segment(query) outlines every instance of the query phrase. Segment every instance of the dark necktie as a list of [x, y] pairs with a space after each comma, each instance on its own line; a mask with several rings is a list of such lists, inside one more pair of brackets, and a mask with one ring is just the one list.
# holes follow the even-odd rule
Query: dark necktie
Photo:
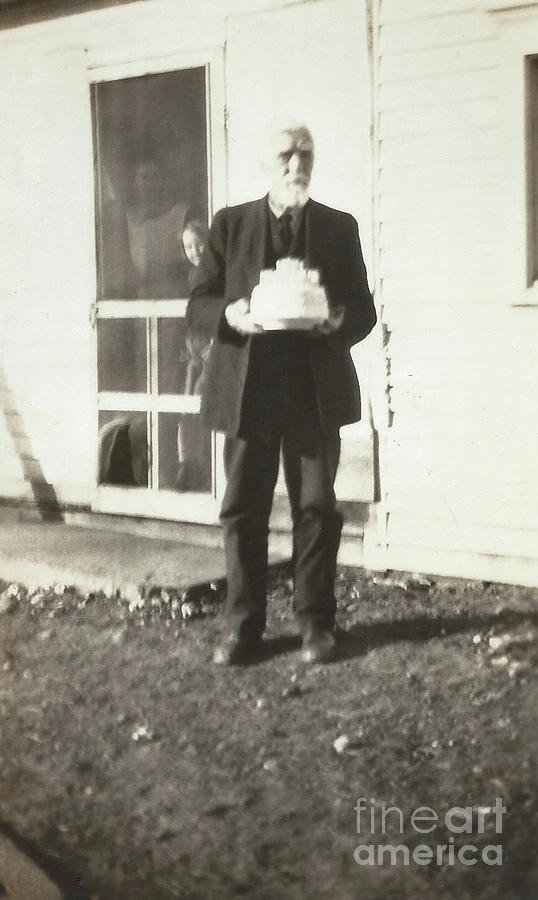
[[282, 215], [280, 219], [280, 235], [282, 247], [282, 256], [288, 256], [291, 248], [293, 234], [292, 229], [292, 216], [290, 211], [286, 210]]

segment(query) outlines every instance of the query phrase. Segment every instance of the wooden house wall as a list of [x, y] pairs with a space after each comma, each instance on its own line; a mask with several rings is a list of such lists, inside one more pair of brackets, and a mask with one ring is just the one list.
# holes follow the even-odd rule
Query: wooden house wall
[[496, 20], [480, 5], [466, 0], [381, 0], [376, 6], [374, 41], [376, 106], [378, 294], [385, 329], [390, 414], [384, 449], [381, 480], [386, 519], [387, 565], [533, 584], [538, 576], [538, 482], [536, 460], [536, 310], [514, 308], [515, 298], [503, 287], [503, 210], [509, 206], [503, 178], [503, 125], [499, 95], [502, 49]]

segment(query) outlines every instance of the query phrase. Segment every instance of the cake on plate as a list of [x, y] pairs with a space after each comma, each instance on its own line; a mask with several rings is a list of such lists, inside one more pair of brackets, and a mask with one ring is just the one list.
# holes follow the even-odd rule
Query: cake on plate
[[250, 303], [250, 312], [257, 323], [268, 329], [302, 328], [307, 329], [327, 319], [329, 315], [329, 308], [325, 289], [320, 283], [319, 271], [312, 269], [308, 269], [300, 259], [285, 258], [277, 261], [275, 269], [261, 271], [259, 284], [253, 290]]

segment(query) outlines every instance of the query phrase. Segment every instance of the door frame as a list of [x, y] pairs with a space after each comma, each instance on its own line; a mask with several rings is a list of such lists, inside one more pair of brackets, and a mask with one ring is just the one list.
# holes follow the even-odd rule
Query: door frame
[[[152, 487], [124, 487], [97, 483], [98, 462], [97, 455], [98, 416], [100, 410], [121, 409], [127, 403], [130, 409], [140, 408], [140, 396], [98, 391], [97, 366], [97, 328], [95, 328], [94, 351], [95, 421], [95, 477], [91, 505], [92, 511], [211, 524], [218, 522], [218, 512], [225, 485], [225, 479], [222, 461], [222, 435], [214, 433], [212, 441], [212, 492], [180, 492]], [[210, 221], [216, 210], [226, 205], [228, 197], [224, 48], [209, 48], [203, 50], [132, 60], [115, 64], [94, 65], [87, 68], [88, 90], [91, 84], [194, 68], [204, 68], [206, 79], [206, 147], [208, 166], [208, 212]], [[147, 324], [147, 341], [154, 344], [158, 318], [184, 318], [188, 299], [165, 300], [97, 300], [95, 296], [92, 305], [94, 319], [144, 318]], [[146, 402], [143, 409], [155, 415], [159, 412], [175, 412], [174, 395], [161, 395]], [[198, 397], [183, 397], [181, 408], [191, 406], [194, 413], [200, 402]], [[158, 455], [155, 451], [150, 456], [150, 462]], [[93, 171], [94, 194], [97, 186]], [[97, 267], [96, 248], [94, 260]]]

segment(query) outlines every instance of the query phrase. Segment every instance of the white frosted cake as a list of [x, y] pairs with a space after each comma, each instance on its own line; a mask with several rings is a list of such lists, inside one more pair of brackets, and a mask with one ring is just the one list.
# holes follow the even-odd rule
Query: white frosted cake
[[275, 270], [263, 270], [260, 274], [260, 281], [253, 291], [250, 303], [250, 311], [256, 322], [265, 327], [276, 328], [308, 328], [328, 318], [329, 310], [326, 291], [320, 283], [318, 271], [306, 268], [302, 261], [290, 258], [285, 258], [277, 261]]

